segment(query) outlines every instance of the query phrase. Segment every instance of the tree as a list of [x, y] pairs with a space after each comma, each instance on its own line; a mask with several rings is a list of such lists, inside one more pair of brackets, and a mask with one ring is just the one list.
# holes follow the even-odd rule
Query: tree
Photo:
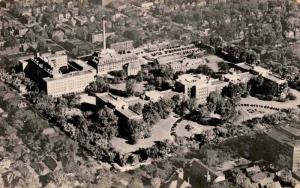
[[46, 40], [42, 39], [38, 41], [37, 50], [38, 51], [42, 51], [46, 49]]
[[200, 123], [202, 123], [203, 119], [209, 115], [209, 113], [207, 107], [203, 106], [200, 106], [200, 107], [193, 111], [190, 118], [192, 119], [190, 120]]
[[137, 103], [128, 107], [130, 108], [130, 109], [135, 112], [139, 114], [142, 114], [143, 107], [141, 103]]
[[152, 125], [156, 123], [159, 119], [159, 115], [155, 108], [155, 104], [152, 102], [149, 103], [144, 105], [143, 112], [143, 118], [145, 121], [146, 122]]
[[251, 52], [249, 52], [246, 57], [246, 63], [251, 64], [257, 64], [258, 60], [259, 60], [258, 55], [258, 54], [253, 51]]
[[117, 123], [118, 119], [116, 115], [114, 114], [113, 110], [107, 107], [104, 107], [97, 112], [96, 115], [97, 116], [96, 123], [93, 124], [92, 127], [96, 132], [96, 133], [101, 134], [106, 138], [110, 139], [118, 134], [118, 125]]
[[110, 87], [108, 83], [106, 83], [106, 81], [101, 77], [97, 76], [95, 81], [91, 83], [87, 86], [86, 91], [89, 93], [101, 93], [106, 92], [108, 91]]
[[212, 35], [209, 40], [210, 40], [210, 45], [211, 45], [216, 48], [221, 47], [222, 47], [223, 43], [223, 41], [222, 37], [216, 35]]
[[227, 99], [227, 101], [225, 98], [224, 104], [223, 102], [222, 107], [219, 108], [217, 112], [222, 118], [223, 121], [226, 121], [232, 118], [236, 115], [236, 111], [235, 104], [232, 100]]
[[224, 73], [228, 73], [230, 68], [231, 67], [227, 64], [229, 63], [226, 63], [222, 61], [223, 62], [219, 62], [218, 64], [219, 70], [220, 71]]
[[128, 123], [128, 134], [131, 143], [135, 144], [138, 140], [139, 139], [147, 137], [149, 137], [151, 133], [151, 126], [149, 124], [143, 123], [143, 121], [134, 120], [130, 120]]
[[76, 115], [77, 116], [73, 116], [71, 122], [82, 131], [86, 133], [88, 132], [88, 123], [86, 119], [82, 116]]
[[214, 112], [216, 109], [218, 105], [218, 103], [220, 103], [219, 101], [223, 100], [222, 99], [222, 95], [221, 97], [220, 93], [216, 92], [211, 92], [208, 97], [207, 100], [207, 105], [208, 109], [210, 112]]
[[245, 93], [246, 92], [245, 89], [246, 91], [246, 86], [242, 84], [234, 84], [231, 82], [227, 85], [229, 86], [225, 86], [222, 90], [222, 95], [228, 97], [236, 102], [238, 102], [240, 99], [241, 95]]
[[174, 106], [176, 106], [180, 105], [182, 101], [179, 95], [177, 94], [175, 95], [171, 98], [172, 102], [173, 100]]
[[19, 45], [19, 41], [14, 37], [10, 35], [7, 37], [6, 43], [5, 41], [4, 46], [5, 47], [15, 47]]
[[124, 37], [134, 41], [134, 43], [136, 46], [140, 46], [142, 43], [142, 33], [138, 30], [136, 28], [132, 28], [132, 27], [128, 29], [123, 33], [123, 35]]
[[142, 181], [140, 180], [141, 179], [135, 176], [129, 183], [127, 186], [129, 188], [144, 188]]
[[227, 97], [223, 97], [220, 93], [216, 92], [211, 92], [207, 99], [207, 107], [210, 112], [213, 113], [219, 114], [222, 118], [223, 121], [227, 121], [231, 119], [236, 113], [235, 102], [229, 98]]
[[180, 105], [175, 106], [175, 112], [181, 115], [185, 115], [190, 113], [194, 111], [196, 108], [196, 100], [194, 99], [188, 99], [186, 100], [181, 102]]
[[132, 96], [134, 93], [134, 91], [136, 83], [134, 79], [129, 79], [128, 81], [127, 79], [126, 86], [126, 93], [128, 96]]
[[26, 41], [29, 42], [35, 42], [36, 38], [36, 36], [34, 32], [33, 33], [32, 29], [30, 29], [26, 32], [25, 36], [24, 36]]
[[212, 77], [215, 75], [214, 71], [209, 67], [206, 65], [200, 65], [195, 71], [196, 74], [203, 74], [207, 76]]
[[174, 70], [169, 66], [162, 65], [161, 67], [160, 65], [160, 71], [159, 69], [161, 77], [163, 77], [167, 79], [172, 79], [174, 76]]
[[70, 95], [65, 95], [63, 96], [67, 101], [68, 106], [72, 108], [78, 107], [80, 104], [80, 96], [75, 94], [68, 94]]

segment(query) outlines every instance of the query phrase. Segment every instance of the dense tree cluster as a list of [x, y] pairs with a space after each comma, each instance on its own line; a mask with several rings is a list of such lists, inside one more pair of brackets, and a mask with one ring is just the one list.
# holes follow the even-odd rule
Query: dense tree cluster
[[155, 88], [159, 90], [163, 90], [170, 89], [174, 84], [175, 73], [173, 69], [169, 66], [165, 65], [160, 65], [156, 62], [153, 63], [145, 66], [144, 66], [142, 70], [138, 73], [137, 78], [138, 81], [148, 81], [148, 85], [149, 89], [150, 90]]
[[146, 138], [150, 137], [151, 134], [151, 130], [152, 126], [140, 120], [130, 120], [126, 128], [128, 133], [129, 139], [130, 142], [134, 144], [138, 141], [138, 139]]
[[94, 82], [91, 83], [87, 86], [86, 91], [89, 93], [101, 93], [106, 92], [108, 91], [110, 87], [108, 83], [107, 84], [106, 80], [101, 77], [99, 77], [97, 76]]
[[[178, 23], [191, 24], [197, 28], [206, 27], [210, 28], [212, 33], [214, 31], [224, 39], [227, 41], [237, 39], [242, 35], [246, 36], [246, 40], [251, 46], [258, 45], [274, 45], [283, 40], [285, 32], [292, 31], [298, 26], [288, 19], [293, 17], [292, 13], [296, 10], [296, 2], [290, 1], [279, 2], [279, 1], [256, 2], [252, 1], [244, 1], [240, 2], [234, 1], [228, 1], [225, 3], [220, 3], [215, 5], [215, 6], [203, 8], [197, 8], [187, 11], [175, 11], [169, 14], [172, 18], [172, 20]], [[278, 7], [282, 8], [280, 10], [276, 9]]]
[[126, 81], [126, 92], [127, 96], [131, 96], [134, 95], [135, 90], [135, 86], [136, 82], [134, 79], [130, 79]]
[[178, 147], [174, 145], [174, 144], [167, 141], [158, 141], [160, 142], [155, 142], [157, 143], [153, 146], [149, 148], [146, 148], [140, 149], [134, 153], [137, 154], [141, 157], [142, 160], [147, 160], [148, 158], [159, 159], [163, 159], [167, 157], [168, 157], [169, 154], [174, 153], [178, 150]]
[[281, 99], [280, 93], [286, 93], [287, 95], [287, 84], [286, 84], [282, 86], [277, 86], [267, 81], [266, 80], [266, 79], [259, 75], [259, 76], [252, 78], [248, 83], [248, 87], [251, 95], [254, 96], [258, 97], [265, 100], [277, 100]]
[[201, 74], [211, 77], [216, 77], [216, 73], [209, 67], [206, 65], [200, 65], [197, 69], [188, 71], [195, 74]]
[[143, 107], [141, 103], [136, 103], [136, 104], [129, 106], [129, 110], [130, 109], [135, 112], [139, 114], [142, 114]]
[[160, 118], [165, 119], [169, 116], [173, 109], [173, 101], [171, 100], [161, 99], [160, 101], [156, 102], [151, 102], [147, 104], [144, 105], [143, 112], [143, 117], [146, 123], [150, 124], [151, 125], [155, 124]]
[[208, 109], [211, 113], [215, 113], [220, 115], [223, 121], [225, 121], [229, 120], [235, 116], [237, 112], [235, 107], [236, 103], [231, 99], [227, 97], [222, 96], [221, 93], [217, 92], [212, 92], [207, 99], [207, 105]]
[[226, 63], [222, 61], [223, 62], [219, 62], [218, 65], [219, 71], [225, 74], [227, 74], [229, 72], [230, 68], [229, 63]]
[[248, 95], [248, 89], [247, 84], [244, 83], [234, 84], [231, 82], [229, 84], [222, 89], [222, 95], [227, 97], [234, 101], [234, 102], [238, 102], [239, 101], [241, 97], [247, 97]]

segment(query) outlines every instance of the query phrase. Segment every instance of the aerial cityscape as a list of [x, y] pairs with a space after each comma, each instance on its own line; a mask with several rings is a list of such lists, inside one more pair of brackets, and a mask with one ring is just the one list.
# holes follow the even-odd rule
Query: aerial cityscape
[[296, 0], [0, 0], [0, 188], [175, 188], [300, 188], [300, 2]]

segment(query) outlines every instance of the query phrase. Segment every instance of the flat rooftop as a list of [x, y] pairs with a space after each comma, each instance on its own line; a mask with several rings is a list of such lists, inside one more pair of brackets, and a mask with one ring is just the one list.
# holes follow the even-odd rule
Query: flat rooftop
[[241, 63], [236, 64], [234, 65], [245, 70], [249, 70], [248, 71], [252, 69], [253, 67], [243, 62]]
[[281, 127], [280, 128], [280, 129], [294, 137], [299, 138], [300, 140], [300, 130], [296, 128], [289, 126], [283, 126]]
[[179, 82], [184, 83], [182, 84], [194, 83], [200, 81], [206, 82], [208, 81], [208, 77], [202, 74], [196, 74], [198, 75], [190, 74], [182, 74], [184, 75], [180, 75], [177, 80]]
[[287, 81], [281, 78], [280, 77], [270, 73], [263, 76], [263, 77], [278, 84], [283, 84], [287, 82]]
[[65, 74], [62, 74], [54, 78], [50, 77], [47, 77], [43, 79], [46, 81], [59, 80], [72, 77], [78, 76], [86, 74], [91, 74], [93, 73], [94, 75], [95, 71], [91, 70], [84, 70], [82, 71], [76, 71]]
[[130, 119], [142, 119], [143, 117], [144, 116], [140, 115], [128, 108], [129, 109], [116, 109], [116, 110], [127, 118]]
[[[266, 134], [271, 138], [283, 144], [285, 144], [291, 146], [291, 147], [300, 146], [300, 140], [296, 140], [287, 134], [283, 131], [279, 129], [273, 129], [269, 131]], [[290, 129], [289, 131], [291, 131]]]

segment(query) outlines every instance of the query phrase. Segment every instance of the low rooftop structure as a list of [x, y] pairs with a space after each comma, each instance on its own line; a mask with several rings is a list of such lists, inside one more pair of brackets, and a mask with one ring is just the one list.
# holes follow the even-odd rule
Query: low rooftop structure
[[118, 115], [124, 118], [128, 121], [129, 120], [140, 120], [144, 117], [142, 115], [129, 109], [129, 104], [123, 98], [115, 96], [109, 93], [97, 93], [96, 95], [97, 105], [104, 106], [102, 105], [106, 105], [111, 108], [116, 110], [117, 114]]
[[260, 66], [247, 64], [248, 63], [239, 63], [234, 65], [236, 68], [244, 72], [249, 72], [255, 75], [261, 75], [265, 80], [270, 81], [268, 82], [277, 86], [281, 86], [286, 84], [287, 82], [286, 80], [277, 75], [276, 75], [269, 70], [264, 68]]
[[174, 46], [162, 48], [157, 49], [153, 51], [147, 53], [147, 58], [153, 60], [161, 58], [167, 58], [165, 59], [171, 58], [172, 60], [172, 58], [180, 56], [185, 57], [189, 55], [203, 53], [203, 51], [198, 48], [193, 44], [189, 44], [189, 45], [178, 46]]
[[223, 80], [226, 81], [231, 82], [235, 84], [242, 83], [247, 83], [252, 77], [252, 75], [248, 72], [244, 72], [240, 73], [232, 72], [234, 73], [230, 73], [222, 75]]
[[226, 187], [227, 181], [223, 172], [219, 171], [214, 171], [213, 169], [206, 165], [198, 159], [193, 159], [185, 166], [184, 170], [188, 177], [192, 177], [190, 178], [190, 182], [193, 187], [195, 186], [200, 187], [209, 187], [213, 185], [218, 185], [221, 187]]
[[109, 107], [117, 109], [127, 109], [129, 107], [127, 103], [122, 99], [119, 97], [117, 97], [109, 93], [97, 93], [96, 95], [97, 99], [101, 100], [100, 102], [104, 103], [105, 105], [109, 105]]

